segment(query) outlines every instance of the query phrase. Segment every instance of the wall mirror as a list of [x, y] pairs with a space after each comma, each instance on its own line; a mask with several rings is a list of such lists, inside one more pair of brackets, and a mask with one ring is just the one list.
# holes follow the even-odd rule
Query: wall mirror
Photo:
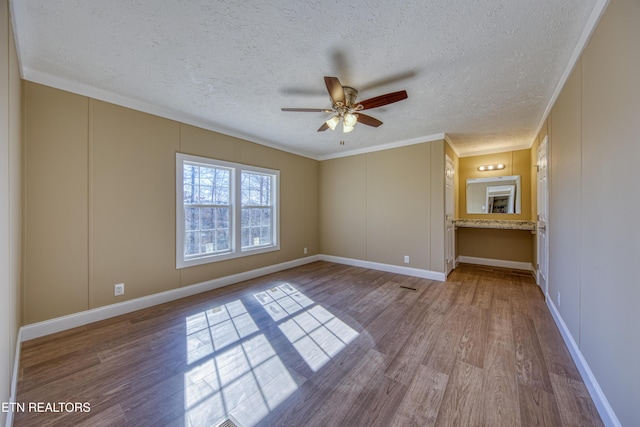
[[521, 214], [521, 198], [520, 175], [515, 176], [505, 176], [486, 178], [469, 178], [466, 182], [466, 206], [468, 214], [485, 214], [494, 213], [517, 214]]

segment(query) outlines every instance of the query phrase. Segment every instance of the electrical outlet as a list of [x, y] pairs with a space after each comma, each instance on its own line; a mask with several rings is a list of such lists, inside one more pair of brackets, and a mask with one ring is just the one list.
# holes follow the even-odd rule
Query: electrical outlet
[[307, 254], [308, 252], [308, 251], [307, 247], [304, 247], [303, 252], [303, 254]]
[[560, 307], [561, 303], [561, 299], [560, 292], [557, 292], [557, 306]]
[[404, 258], [404, 263], [409, 264], [410, 262], [410, 257], [407, 255], [405, 255]]
[[124, 283], [119, 283], [121, 284], [115, 284], [114, 287], [114, 296], [119, 296], [124, 295]]

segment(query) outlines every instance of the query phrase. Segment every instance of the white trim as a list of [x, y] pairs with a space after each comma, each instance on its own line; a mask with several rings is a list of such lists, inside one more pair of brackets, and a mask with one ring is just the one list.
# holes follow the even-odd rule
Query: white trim
[[532, 140], [528, 148], [532, 147], [546, 120], [573, 70], [580, 58], [589, 41], [591, 36], [595, 30], [599, 21], [603, 15], [610, 0], [598, 0], [591, 13], [576, 45], [561, 77], [545, 109], [541, 119], [537, 127]]
[[516, 261], [504, 260], [485, 258], [466, 256], [458, 256], [458, 262], [463, 263], [467, 263], [472, 264], [515, 269], [530, 271], [534, 271], [533, 265], [529, 262], [522, 262]]
[[[176, 265], [177, 269], [243, 257], [280, 250], [280, 171], [266, 168], [176, 152]], [[230, 210], [230, 250], [220, 253], [211, 253], [190, 257], [184, 256], [185, 244], [184, 192], [183, 172], [185, 162], [194, 165], [229, 170], [229, 182], [230, 198], [228, 206]], [[272, 205], [268, 206], [272, 209], [272, 243], [267, 245], [246, 248], [242, 247], [242, 230], [241, 216], [243, 206], [241, 202], [242, 178], [243, 172], [251, 172], [265, 175], [270, 177], [272, 181], [271, 191]]]
[[306, 151], [292, 149], [250, 134], [231, 129], [201, 118], [169, 108], [156, 105], [89, 85], [65, 79], [25, 67], [20, 67], [22, 78], [26, 80], [109, 103], [186, 124], [244, 140], [300, 156], [318, 160], [318, 156]]
[[156, 105], [89, 85], [72, 81], [35, 70], [20, 66], [21, 77], [26, 80], [113, 104], [149, 114], [154, 115], [215, 132], [225, 135], [241, 139], [282, 151], [319, 161], [390, 149], [404, 146], [445, 139], [445, 133], [423, 136], [406, 140], [368, 147], [351, 151], [322, 156], [303, 150], [292, 149], [254, 135], [231, 129], [201, 118], [169, 108]]
[[32, 324], [26, 325], [21, 328], [21, 340], [26, 341], [109, 318], [128, 313], [189, 296], [248, 280], [287, 269], [307, 264], [319, 260], [318, 254], [308, 257], [256, 269], [245, 272], [219, 278], [204, 282], [118, 303]]
[[441, 140], [445, 140], [445, 134], [442, 133], [431, 135], [423, 136], [406, 140], [383, 144], [349, 151], [321, 156], [316, 159], [320, 161], [351, 156], [355, 155], [387, 150], [406, 146], [433, 142]]
[[[424, 278], [441, 281], [446, 281], [444, 273], [327, 255], [315, 255], [282, 263], [212, 280], [185, 287], [127, 301], [21, 327], [18, 331], [12, 379], [10, 402], [15, 402], [21, 346], [22, 342], [131, 312], [156, 305], [240, 282], [317, 261], [325, 261]], [[621, 425], [564, 321], [548, 294], [546, 300], [547, 305], [603, 421], [606, 426], [617, 427]], [[463, 256], [459, 256], [456, 260], [456, 265], [461, 262], [503, 267], [533, 270], [530, 263], [526, 269], [527, 263], [523, 263]], [[7, 413], [5, 427], [11, 427], [13, 423], [13, 413]]]
[[326, 255], [319, 255], [319, 259], [322, 261], [333, 262], [353, 266], [394, 273], [417, 277], [440, 281], [444, 282], [446, 279], [445, 273], [427, 270], [380, 263], [369, 261]]
[[20, 330], [20, 342], [26, 341], [106, 319], [211, 290], [234, 284], [269, 274], [317, 261], [325, 261], [395, 273], [441, 281], [447, 280], [444, 273], [353, 259], [326, 255], [314, 255], [308, 257], [260, 268], [245, 272], [219, 278], [204, 282], [106, 306], [23, 326]]
[[547, 293], [546, 298], [546, 303], [569, 351], [576, 365], [603, 422], [605, 426], [616, 427], [621, 427], [621, 424], [609, 403], [603, 391], [597, 381], [587, 362], [583, 356], [578, 346], [549, 295]]
[[449, 135], [445, 133], [444, 138], [444, 139], [451, 149], [456, 155], [459, 159], [461, 156], [459, 150], [456, 148], [453, 142], [449, 136]]
[[[19, 364], [21, 351], [22, 335], [22, 328], [20, 328], [16, 337], [15, 350], [12, 378], [10, 389], [9, 405], [13, 408], [13, 405], [16, 401], [17, 391], [17, 387], [19, 368]], [[5, 427], [12, 427], [13, 425], [14, 411], [8, 411], [6, 415], [5, 422]]]

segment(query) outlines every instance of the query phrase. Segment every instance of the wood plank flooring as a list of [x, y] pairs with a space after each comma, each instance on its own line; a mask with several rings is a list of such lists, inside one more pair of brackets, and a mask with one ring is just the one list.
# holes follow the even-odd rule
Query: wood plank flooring
[[[14, 426], [215, 426], [231, 416], [242, 426], [597, 426], [603, 425], [533, 278], [520, 272], [462, 265], [453, 271], [445, 283], [326, 262], [318, 262], [27, 342], [22, 344], [17, 402], [25, 404], [25, 412], [16, 412]], [[90, 412], [67, 412], [63, 405], [46, 412], [29, 411], [30, 402], [88, 402]]]

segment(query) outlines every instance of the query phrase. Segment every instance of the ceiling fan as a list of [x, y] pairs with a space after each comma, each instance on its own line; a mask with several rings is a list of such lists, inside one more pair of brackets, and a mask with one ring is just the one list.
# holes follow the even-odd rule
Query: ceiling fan
[[353, 131], [355, 125], [359, 122], [368, 126], [377, 127], [383, 124], [381, 121], [373, 117], [360, 113], [360, 111], [378, 107], [407, 99], [408, 96], [405, 90], [382, 95], [362, 101], [356, 103], [357, 90], [348, 86], [343, 86], [337, 77], [324, 77], [326, 86], [332, 102], [332, 109], [296, 108], [282, 108], [281, 111], [304, 112], [316, 112], [333, 113], [332, 117], [325, 122], [318, 130], [318, 132], [324, 131], [330, 129], [334, 130], [338, 124], [342, 121], [344, 133]]

